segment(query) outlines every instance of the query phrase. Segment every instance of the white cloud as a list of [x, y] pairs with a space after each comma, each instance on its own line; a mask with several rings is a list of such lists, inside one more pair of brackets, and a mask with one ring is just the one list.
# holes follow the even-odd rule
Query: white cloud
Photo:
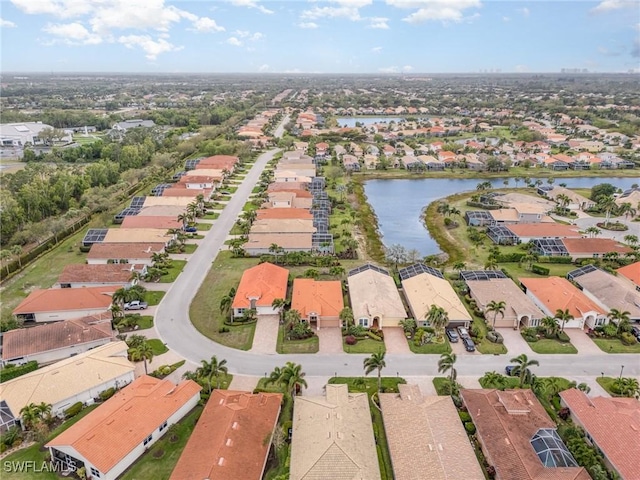
[[126, 47], [132, 49], [136, 47], [141, 48], [145, 53], [147, 59], [154, 60], [162, 53], [181, 50], [183, 47], [176, 46], [162, 38], [155, 40], [148, 35], [130, 35], [126, 36], [120, 36], [117, 41]]
[[0, 19], [0, 27], [5, 28], [14, 28], [17, 26], [14, 22], [2, 19], [1, 17]]
[[370, 17], [372, 18], [368, 18], [369, 22], [368, 28], [377, 29], [389, 29], [388, 20], [390, 19], [383, 17]]
[[638, 8], [637, 2], [626, 0], [602, 0], [596, 7], [592, 9], [592, 12], [597, 13], [601, 13], [619, 9], [628, 8]]
[[231, 38], [227, 39], [225, 43], [226, 43], [233, 46], [237, 46], [239, 47], [243, 45], [242, 41], [235, 37], [229, 37]]
[[517, 11], [523, 15], [523, 16], [528, 17], [530, 14], [530, 10], [526, 7], [524, 7], [520, 9]]
[[379, 46], [377, 47], [373, 47], [371, 50], [372, 53], [378, 54], [382, 52], [383, 48], [384, 47]]
[[235, 37], [237, 37], [251, 41], [257, 41], [265, 37], [261, 32], [256, 32], [252, 34], [250, 31], [246, 31], [236, 30], [234, 33]]
[[307, 20], [313, 20], [323, 18], [346, 18], [353, 21], [358, 21], [361, 19], [358, 8], [348, 7], [349, 6], [331, 7], [321, 7], [315, 6], [309, 10], [304, 10], [301, 14], [301, 18]]
[[49, 14], [61, 18], [71, 18], [81, 16], [87, 14], [92, 11], [97, 0], [40, 0], [36, 1], [32, 0], [10, 0], [14, 5], [23, 12], [27, 14]]
[[259, 72], [268, 72], [270, 70], [270, 66], [267, 64], [262, 64], [258, 69]]
[[384, 73], [398, 73], [400, 72], [400, 68], [397, 66], [391, 66], [389, 67], [382, 67], [378, 69], [379, 72]]
[[265, 14], [273, 14], [274, 12], [259, 4], [257, 0], [231, 0], [231, 4], [235, 6], [240, 7], [254, 8]]
[[524, 65], [517, 65], [514, 67], [514, 71], [518, 73], [525, 73], [529, 72], [529, 70], [528, 66]]
[[386, 0], [387, 4], [398, 8], [407, 9], [418, 9], [403, 19], [404, 21], [415, 24], [422, 23], [429, 21], [440, 21], [444, 23], [453, 22], [461, 22], [465, 20], [464, 11], [471, 8], [480, 8], [482, 5], [480, 0]]
[[406, 73], [410, 72], [414, 70], [414, 67], [409, 65], [407, 65], [402, 67], [402, 71]]
[[289, 74], [294, 73], [292, 74], [304, 73], [298, 68], [294, 68], [292, 69], [288, 69], [283, 71], [283, 73], [287, 73]]
[[97, 35], [90, 32], [80, 23], [74, 22], [75, 23], [63, 24], [48, 24], [43, 29], [45, 32], [58, 38], [57, 40], [70, 45], [93, 45], [102, 43], [103, 39], [100, 35]]
[[203, 33], [210, 32], [221, 32], [226, 31], [224, 27], [218, 25], [215, 20], [207, 17], [202, 17], [193, 21], [193, 30]]
[[296, 25], [299, 26], [297, 27], [304, 29], [317, 29], [318, 27], [318, 25], [316, 23], [312, 22], [302, 22]]

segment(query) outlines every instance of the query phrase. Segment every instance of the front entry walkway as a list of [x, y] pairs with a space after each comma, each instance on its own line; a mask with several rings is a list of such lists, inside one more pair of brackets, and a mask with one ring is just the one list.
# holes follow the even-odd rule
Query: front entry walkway
[[279, 315], [259, 315], [257, 322], [252, 347], [249, 351], [257, 353], [275, 354], [276, 350], [279, 322]]
[[342, 345], [342, 335], [341, 328], [337, 327], [332, 327], [328, 328], [322, 328], [316, 332], [319, 338], [319, 354], [342, 354], [344, 353]]
[[383, 329], [384, 337], [384, 341], [387, 354], [411, 354], [406, 337], [402, 328], [398, 327], [387, 327]]

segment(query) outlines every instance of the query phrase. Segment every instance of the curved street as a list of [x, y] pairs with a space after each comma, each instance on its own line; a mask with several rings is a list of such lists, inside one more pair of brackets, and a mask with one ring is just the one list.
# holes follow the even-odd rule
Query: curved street
[[[191, 256], [183, 271], [169, 289], [157, 309], [155, 320], [155, 328], [159, 336], [173, 352], [196, 364], [214, 355], [227, 360], [230, 373], [259, 376], [267, 375], [275, 367], [290, 361], [302, 364], [307, 376], [360, 376], [363, 372], [362, 362], [368, 355], [350, 354], [332, 354], [292, 355], [264, 354], [233, 349], [216, 343], [200, 334], [190, 322], [189, 309], [191, 302], [204, 280], [218, 252], [225, 247], [224, 241], [250, 195], [267, 163], [279, 150], [275, 149], [261, 154], [249, 171], [211, 229]], [[540, 366], [535, 368], [535, 373], [542, 376], [556, 375], [597, 377], [601, 375], [618, 377], [623, 365], [625, 376], [640, 376], [640, 355], [628, 354], [602, 354], [548, 355], [528, 354], [540, 362]], [[438, 355], [387, 354], [385, 375], [416, 376], [437, 376]], [[507, 355], [459, 355], [456, 364], [459, 375], [469, 375], [480, 376], [489, 371], [502, 372], [509, 359], [523, 353], [510, 351]], [[278, 129], [280, 134], [286, 118]]]

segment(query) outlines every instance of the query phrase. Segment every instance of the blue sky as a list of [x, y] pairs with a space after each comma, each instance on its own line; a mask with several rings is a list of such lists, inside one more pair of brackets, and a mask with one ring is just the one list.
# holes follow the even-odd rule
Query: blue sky
[[180, 1], [158, 0], [0, 0], [1, 50], [1, 71], [86, 72], [181, 72], [226, 73], [232, 72], [313, 73], [448, 73], [492, 71], [511, 72], [557, 72], [562, 68], [584, 68], [597, 72], [640, 72], [640, 1], [614, 0], [581, 1], [441, 0], [305, 0], [276, 1], [258, 0]]

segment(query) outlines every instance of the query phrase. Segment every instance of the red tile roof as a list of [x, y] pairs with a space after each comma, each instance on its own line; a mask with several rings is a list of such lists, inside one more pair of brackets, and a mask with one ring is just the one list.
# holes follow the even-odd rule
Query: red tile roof
[[201, 194], [206, 198], [211, 194], [212, 189], [194, 189], [174, 187], [165, 189], [162, 194], [163, 197], [195, 197]]
[[321, 317], [338, 317], [341, 311], [344, 307], [342, 285], [340, 281], [318, 281], [308, 278], [296, 278], [293, 283], [293, 291], [291, 308], [297, 310], [300, 314], [302, 318], [307, 318], [310, 313], [315, 313]]
[[269, 219], [313, 219], [313, 216], [309, 210], [298, 208], [269, 208], [265, 209], [256, 210], [257, 220]]
[[58, 283], [113, 283], [125, 285], [131, 281], [133, 264], [73, 264], [65, 266], [62, 273], [58, 278]]
[[261, 264], [246, 270], [243, 274], [235, 296], [233, 301], [232, 308], [250, 308], [250, 298], [257, 298], [256, 306], [261, 306], [270, 307], [274, 299], [285, 299], [287, 292], [287, 286], [289, 271], [286, 269], [267, 262]]
[[583, 392], [574, 388], [560, 392], [560, 397], [587, 432], [622, 478], [627, 479], [640, 479], [640, 401], [630, 398], [617, 398], [589, 397]]
[[565, 278], [552, 276], [543, 278], [520, 278], [520, 282], [554, 314], [558, 309], [564, 310], [568, 309], [571, 314], [577, 319], [582, 318], [584, 313], [591, 311], [597, 312], [601, 314], [606, 313], [599, 306]]
[[165, 247], [164, 243], [94, 243], [87, 255], [87, 259], [140, 259], [151, 258], [153, 253], [163, 252]]
[[102, 286], [100, 287], [95, 287], [35, 290], [14, 309], [13, 314], [25, 314], [43, 312], [86, 310], [101, 309], [108, 310], [111, 304], [111, 296], [120, 286]]
[[567, 238], [562, 240], [565, 247], [570, 254], [603, 254], [611, 252], [624, 253], [629, 253], [633, 250], [609, 238]]
[[227, 480], [261, 480], [270, 446], [270, 439], [279, 415], [282, 398], [282, 394], [268, 393], [253, 394], [246, 392], [214, 390], [202, 413], [194, 430], [171, 475], [169, 480], [200, 480], [204, 479]]
[[623, 267], [616, 270], [618, 273], [632, 281], [635, 285], [640, 285], [640, 261]]
[[149, 376], [143, 375], [109, 399], [102, 405], [48, 443], [47, 447], [71, 446], [103, 473], [107, 473], [137, 447], [152, 433], [158, 436], [157, 428], [201, 391], [201, 386], [190, 380], [184, 381], [177, 386], [168, 380], [160, 380]]
[[516, 235], [520, 237], [556, 237], [560, 238], [567, 237], [572, 237], [581, 238], [578, 227], [555, 223], [529, 223], [527, 224], [518, 224], [508, 225], [507, 228]]

